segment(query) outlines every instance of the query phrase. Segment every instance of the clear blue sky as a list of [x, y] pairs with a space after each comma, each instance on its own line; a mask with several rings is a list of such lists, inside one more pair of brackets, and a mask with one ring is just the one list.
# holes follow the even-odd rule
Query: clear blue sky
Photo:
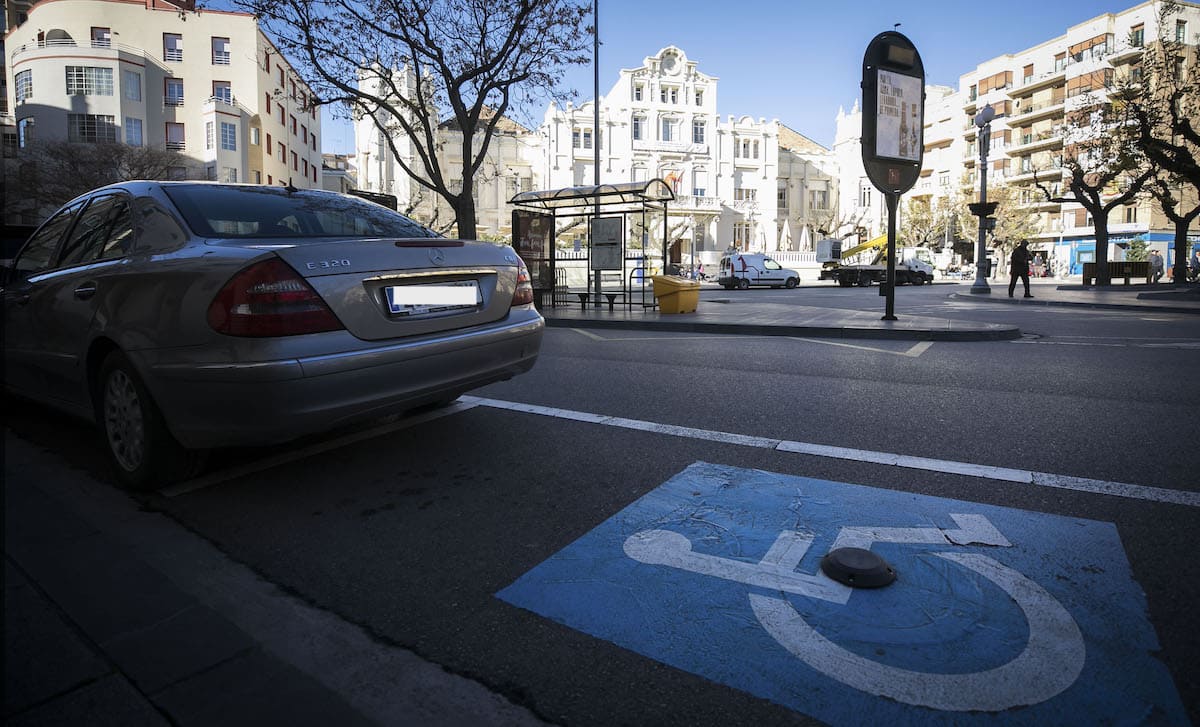
[[[959, 76], [987, 59], [1027, 49], [1066, 32], [1068, 28], [1105, 13], [1122, 11], [1140, 4], [1134, 0], [1007, 0], [998, 3], [913, 0], [865, 0], [821, 3], [772, 0], [657, 2], [642, 0], [599, 0], [600, 56], [600, 94], [606, 94], [617, 80], [619, 69], [640, 67], [644, 58], [671, 44], [680, 47], [702, 72], [719, 78], [717, 101], [719, 113], [776, 119], [828, 148], [833, 144], [838, 106], [849, 110], [858, 98], [863, 54], [872, 37], [901, 23], [898, 29], [915, 44], [925, 65], [927, 84], [957, 86]], [[328, 122], [323, 123], [324, 151], [353, 152], [353, 134], [346, 125]], [[579, 92], [580, 101], [594, 98], [591, 64], [570, 70], [567, 83]]]

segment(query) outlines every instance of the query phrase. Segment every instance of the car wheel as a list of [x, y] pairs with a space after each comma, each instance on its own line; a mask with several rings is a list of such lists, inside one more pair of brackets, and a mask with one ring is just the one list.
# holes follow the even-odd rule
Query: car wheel
[[197, 474], [203, 465], [203, 453], [184, 449], [169, 432], [158, 408], [130, 362], [122, 352], [116, 351], [107, 356], [100, 368], [96, 396], [96, 416], [115, 476], [123, 487], [134, 490], [149, 490]]
[[858, 286], [863, 287], [869, 287], [872, 282], [870, 275], [867, 273], [861, 273], [859, 277], [857, 282]]
[[750, 286], [748, 279], [743, 278], [738, 280], [737, 285], [738, 289], [745, 290], [749, 288]]
[[788, 289], [793, 289], [797, 287], [799, 280], [793, 277], [789, 277], [784, 286]]

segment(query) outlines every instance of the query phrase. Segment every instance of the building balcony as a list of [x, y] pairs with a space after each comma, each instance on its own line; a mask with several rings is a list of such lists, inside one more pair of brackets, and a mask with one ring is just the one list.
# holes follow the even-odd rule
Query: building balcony
[[632, 145], [634, 151], [678, 153], [700, 155], [705, 155], [709, 153], [708, 144], [698, 143], [650, 140], [633, 140]]
[[1016, 85], [1009, 89], [1009, 96], [1015, 99], [1027, 97], [1039, 90], [1065, 83], [1066, 71], [1066, 65], [1051, 71], [1023, 78], [1020, 84]]
[[1035, 152], [1060, 147], [1063, 143], [1063, 132], [1061, 128], [1052, 131], [1018, 136], [1016, 143], [1011, 146], [1008, 151], [1009, 155], [1029, 154]]
[[1022, 125], [1041, 119], [1063, 114], [1065, 110], [1065, 99], [1037, 103], [1021, 104], [1015, 111], [1013, 115], [1013, 123], [1018, 123]]
[[10, 64], [15, 65], [17, 61], [32, 61], [42, 57], [57, 57], [77, 51], [91, 60], [98, 57], [116, 60], [122, 57], [146, 58], [146, 54], [142, 48], [106, 41], [79, 41], [63, 39], [61, 40], [46, 40], [27, 43], [9, 50]]
[[703, 196], [687, 195], [677, 195], [670, 204], [672, 211], [685, 212], [704, 212], [719, 213], [722, 206], [720, 198]]

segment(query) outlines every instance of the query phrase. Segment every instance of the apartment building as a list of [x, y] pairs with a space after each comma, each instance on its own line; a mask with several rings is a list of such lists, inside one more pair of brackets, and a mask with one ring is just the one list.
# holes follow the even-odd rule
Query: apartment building
[[[1095, 260], [1094, 226], [1087, 212], [1077, 203], [1052, 203], [1034, 185], [1035, 176], [1055, 192], [1063, 190], [1062, 158], [1067, 132], [1067, 119], [1077, 112], [1107, 100], [1107, 89], [1117, 78], [1130, 73], [1146, 47], [1159, 41], [1158, 19], [1163, 2], [1145, 2], [1122, 12], [1100, 15], [1068, 28], [1065, 33], [1032, 48], [986, 61], [959, 78], [964, 116], [970, 117], [989, 104], [998, 114], [992, 125], [988, 175], [989, 185], [998, 182], [1016, 186], [1020, 203], [1039, 217], [1041, 233], [1030, 246], [1079, 273], [1080, 263]], [[1165, 254], [1173, 247], [1174, 229], [1152, 197], [1145, 195], [1111, 214], [1108, 221], [1110, 237], [1109, 259], [1122, 259], [1122, 245], [1138, 237]], [[1170, 40], [1194, 44], [1200, 28], [1200, 5], [1181, 2], [1181, 12], [1168, 19]], [[968, 172], [967, 179], [978, 186], [977, 147], [969, 145], [963, 160]], [[974, 142], [978, 130], [964, 121], [963, 137]]]
[[[1068, 28], [1066, 32], [1029, 49], [986, 60], [960, 76], [958, 88], [927, 85], [924, 113], [924, 156], [919, 179], [903, 200], [924, 197], [936, 206], [961, 195], [977, 201], [980, 181], [979, 129], [972, 121], [979, 111], [989, 104], [997, 115], [990, 125], [990, 140], [986, 155], [988, 188], [994, 193], [1002, 185], [1013, 186], [1022, 211], [1034, 215], [1039, 230], [1030, 247], [1061, 264], [1061, 270], [1079, 274], [1082, 262], [1095, 259], [1094, 223], [1078, 203], [1051, 203], [1034, 184], [1034, 176], [1057, 196], [1064, 193], [1062, 158], [1068, 116], [1086, 106], [1106, 100], [1106, 86], [1119, 74], [1128, 72], [1147, 46], [1158, 41], [1157, 19], [1163, 3], [1156, 0], [1120, 12], [1101, 15]], [[840, 168], [840, 216], [844, 232], [857, 228], [864, 237], [885, 232], [887, 221], [884, 198], [868, 181], [861, 165], [861, 113], [856, 105], [849, 113], [839, 109], [834, 149]], [[1150, 196], [1146, 195], [1109, 216], [1110, 260], [1122, 259], [1122, 245], [1139, 237], [1164, 254], [1173, 248], [1173, 227]], [[1200, 28], [1200, 4], [1180, 3], [1182, 11], [1170, 18], [1171, 39], [1195, 45]], [[973, 230], [959, 230], [960, 238], [974, 240]]]
[[196, 9], [193, 0], [42, 0], [25, 10], [25, 20], [6, 35], [8, 95], [8, 148], [25, 146], [37, 140], [63, 140], [81, 143], [117, 142], [179, 151], [186, 160], [175, 176], [226, 181], [318, 187], [321, 164], [320, 119], [310, 88], [262, 32], [250, 14]]

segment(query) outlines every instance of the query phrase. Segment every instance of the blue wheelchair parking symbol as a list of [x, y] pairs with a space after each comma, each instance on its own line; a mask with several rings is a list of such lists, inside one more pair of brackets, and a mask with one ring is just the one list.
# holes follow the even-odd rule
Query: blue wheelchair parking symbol
[[[1159, 647], [1113, 524], [697, 462], [541, 564], [496, 595], [503, 600], [657, 660], [765, 698], [833, 724], [861, 724], [869, 721], [1024, 724], [1151, 721], [1186, 724], [1185, 714], [1166, 668], [1151, 655]], [[864, 547], [886, 558], [900, 574], [896, 582], [880, 590], [852, 589], [825, 576], [817, 565], [822, 554], [839, 547]]]

